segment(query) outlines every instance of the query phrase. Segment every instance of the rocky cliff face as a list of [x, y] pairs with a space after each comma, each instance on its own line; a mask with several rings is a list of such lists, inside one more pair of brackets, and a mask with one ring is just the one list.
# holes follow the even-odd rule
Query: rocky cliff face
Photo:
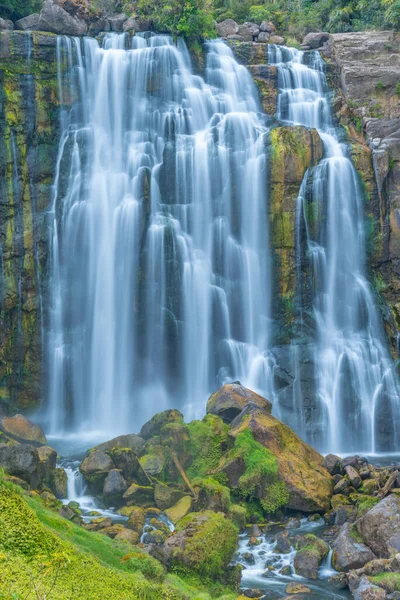
[[373, 279], [386, 304], [382, 306], [387, 330], [394, 352], [396, 348], [397, 333], [400, 328], [399, 280], [400, 272], [400, 34], [388, 31], [349, 33], [330, 35], [324, 49], [334, 69], [337, 86], [342, 95], [338, 100], [338, 116], [347, 124], [353, 147], [353, 158], [366, 186], [370, 227], [370, 264]]
[[42, 392], [42, 348], [41, 339], [43, 312], [42, 301], [45, 296], [48, 255], [47, 251], [46, 212], [50, 204], [57, 152], [59, 127], [58, 94], [56, 54], [56, 37], [50, 34], [0, 31], [0, 294], [0, 412], [8, 412], [16, 408], [25, 409], [39, 404]]

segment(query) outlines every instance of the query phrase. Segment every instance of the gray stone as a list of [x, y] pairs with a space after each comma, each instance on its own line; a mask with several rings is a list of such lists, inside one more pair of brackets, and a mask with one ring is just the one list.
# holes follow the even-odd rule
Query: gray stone
[[137, 434], [125, 434], [127, 435], [122, 435], [100, 444], [93, 449], [98, 450], [103, 452], [107, 452], [115, 448], [128, 448], [133, 450], [135, 454], [140, 455], [141, 451], [142, 451], [145, 444], [145, 440]]
[[100, 34], [102, 32], [109, 32], [111, 28], [108, 19], [104, 17], [100, 17], [91, 23], [90, 23], [88, 31], [89, 35], [96, 36]]
[[216, 24], [216, 29], [218, 37], [227, 37], [233, 35], [237, 35], [239, 31], [239, 27], [237, 23], [232, 19], [228, 19]]
[[40, 481], [39, 466], [39, 458], [37, 448], [31, 445], [25, 444], [10, 445], [0, 444], [0, 467], [4, 468], [9, 475], [14, 475], [22, 479], [31, 485], [32, 488], [37, 487]]
[[0, 31], [13, 30], [14, 30], [14, 25], [12, 21], [6, 19], [0, 18]]
[[38, 29], [39, 22], [40, 18], [40, 15], [35, 13], [25, 17], [15, 22], [15, 28], [18, 30], [29, 30], [34, 31]]
[[261, 32], [265, 32], [270, 34], [274, 34], [276, 32], [276, 28], [274, 24], [271, 22], [263, 21], [260, 26], [260, 30]]
[[370, 561], [376, 558], [373, 552], [363, 543], [357, 539], [358, 536], [357, 531], [353, 532], [352, 528], [353, 526], [349, 523], [345, 523], [341, 528], [338, 536], [333, 544], [333, 566], [338, 571], [347, 571], [360, 568]]
[[318, 32], [314, 33], [308, 33], [303, 40], [302, 44], [309, 47], [311, 49], [315, 49], [320, 48], [323, 44], [329, 40], [329, 33], [325, 32]]
[[261, 31], [258, 36], [257, 38], [257, 42], [262, 43], [268, 43], [271, 34], [270, 33]]
[[124, 23], [126, 22], [127, 18], [126, 14], [124, 13], [119, 13], [121, 14], [117, 14], [109, 15], [108, 18], [109, 24], [110, 22], [111, 31], [119, 33], [123, 32]]
[[362, 480], [358, 472], [355, 468], [350, 465], [349, 465], [345, 467], [345, 471], [350, 480], [351, 483], [353, 487], [357, 489], [361, 484]]
[[323, 466], [332, 476], [340, 474], [342, 471], [342, 460], [337, 456], [333, 454], [329, 454], [324, 457]]
[[108, 474], [104, 482], [103, 491], [104, 496], [109, 496], [113, 497], [118, 496], [122, 496], [127, 489], [127, 484], [124, 478], [121, 473], [118, 469], [112, 469]]
[[359, 585], [356, 589], [352, 590], [353, 600], [387, 600], [387, 595], [385, 590], [379, 587], [374, 585], [369, 581], [367, 577], [361, 577]]
[[239, 29], [238, 34], [243, 37], [245, 41], [253, 42], [252, 41], [259, 35], [260, 31], [260, 29], [258, 25], [254, 23], [248, 22], [243, 23], [245, 24], [239, 25]]
[[82, 20], [75, 16], [71, 15], [60, 6], [53, 0], [45, 0], [40, 16], [39, 21], [37, 26], [38, 30], [73, 36], [82, 36], [86, 34], [88, 29], [87, 24]]
[[270, 38], [269, 43], [272, 44], [278, 45], [282, 45], [285, 43], [285, 39], [283, 37], [275, 35], [272, 35]]
[[133, 31], [138, 31], [139, 29], [139, 24], [136, 18], [132, 17], [129, 17], [123, 24], [123, 30], [124, 32]]
[[357, 521], [357, 529], [366, 543], [378, 557], [388, 558], [400, 550], [400, 498], [394, 494], [390, 494], [376, 505]]

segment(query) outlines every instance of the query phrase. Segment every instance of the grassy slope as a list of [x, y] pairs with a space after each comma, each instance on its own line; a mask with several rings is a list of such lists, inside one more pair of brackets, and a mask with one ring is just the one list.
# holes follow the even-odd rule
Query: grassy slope
[[[157, 600], [209, 600], [216, 597], [196, 590], [174, 575], [165, 576], [160, 563], [122, 542], [116, 542], [104, 536], [90, 532], [65, 520], [56, 513], [44, 508], [41, 499], [24, 495], [16, 487], [0, 479], [0, 598], [11, 600], [28, 600], [38, 598], [53, 600]], [[227, 595], [223, 600], [232, 600], [236, 595]], [[128, 553], [130, 558], [123, 560]]]

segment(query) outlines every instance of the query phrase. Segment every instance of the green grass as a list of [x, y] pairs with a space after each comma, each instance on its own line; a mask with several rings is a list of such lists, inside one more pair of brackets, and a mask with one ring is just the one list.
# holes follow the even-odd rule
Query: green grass
[[374, 576], [369, 577], [369, 580], [374, 584], [383, 587], [387, 592], [391, 593], [396, 591], [400, 591], [400, 573], [381, 573]]

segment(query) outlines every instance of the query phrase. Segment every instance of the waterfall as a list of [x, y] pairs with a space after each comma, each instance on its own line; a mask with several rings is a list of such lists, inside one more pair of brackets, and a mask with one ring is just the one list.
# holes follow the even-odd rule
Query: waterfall
[[[180, 39], [176, 46], [169, 36], [148, 35], [138, 36], [107, 34], [101, 48], [95, 39], [58, 38], [59, 86], [62, 130], [52, 208], [51, 272], [49, 308], [48, 357], [49, 428], [54, 432], [66, 430], [135, 431], [156, 412], [171, 407], [180, 408], [188, 418], [203, 415], [206, 397], [224, 382], [239, 378], [242, 383], [271, 397], [274, 360], [270, 350], [270, 268], [269, 254], [267, 156], [268, 129], [260, 108], [257, 90], [247, 70], [236, 62], [229, 47], [218, 41], [207, 43], [204, 78], [194, 74], [185, 44]], [[68, 98], [76, 99], [68, 110]]]
[[[326, 451], [348, 452], [354, 450], [369, 452], [399, 449], [398, 428], [400, 413], [399, 385], [387, 346], [376, 301], [366, 276], [366, 258], [363, 197], [356, 172], [348, 155], [348, 147], [340, 141], [340, 132], [333, 126], [323, 62], [318, 52], [305, 53], [295, 49], [283, 48], [271, 45], [269, 49], [269, 62], [277, 65], [279, 92], [277, 118], [294, 125], [304, 125], [318, 130], [324, 144], [324, 159], [312, 171], [307, 173], [298, 198], [297, 215], [297, 263], [301, 262], [300, 229], [303, 223], [306, 234], [307, 253], [313, 285], [312, 307], [315, 323], [314, 361], [316, 398], [319, 405], [314, 412], [313, 430], [320, 432], [318, 437], [310, 440]], [[294, 401], [305, 409], [307, 399], [300, 396]], [[312, 215], [318, 215], [317, 226], [312, 222]], [[296, 388], [297, 395], [302, 393]]]

